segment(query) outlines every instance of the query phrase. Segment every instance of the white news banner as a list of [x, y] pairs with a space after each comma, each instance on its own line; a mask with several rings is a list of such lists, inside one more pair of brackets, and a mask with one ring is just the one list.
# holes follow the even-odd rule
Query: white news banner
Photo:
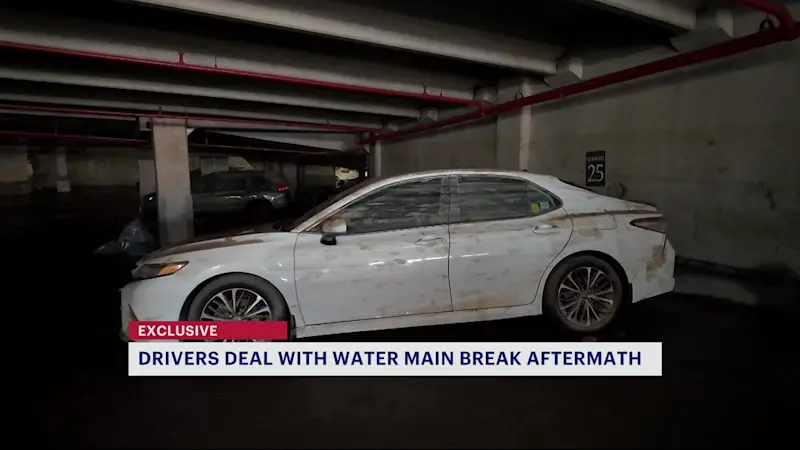
[[135, 342], [129, 344], [129, 376], [662, 376], [662, 343], [360, 343], [273, 342], [251, 343], [219, 342]]

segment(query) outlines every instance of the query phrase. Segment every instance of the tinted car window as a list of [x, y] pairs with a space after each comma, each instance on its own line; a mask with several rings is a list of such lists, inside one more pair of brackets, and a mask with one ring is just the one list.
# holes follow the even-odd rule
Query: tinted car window
[[446, 224], [448, 219], [447, 206], [447, 197], [444, 193], [441, 177], [437, 177], [403, 183], [383, 189], [357, 201], [338, 212], [335, 216], [344, 219], [347, 226], [347, 234], [355, 234], [403, 229]]
[[459, 180], [457, 191], [458, 195], [455, 201], [454, 209], [458, 214], [458, 222], [466, 222], [511, 219], [529, 217], [545, 213], [556, 208], [558, 204], [556, 199], [533, 184], [521, 179], [487, 176], [461, 176]]
[[250, 177], [250, 187], [254, 189], [269, 189], [270, 185], [269, 181], [263, 176], [256, 175]]
[[244, 177], [240, 175], [236, 174], [237, 175], [221, 175], [217, 177], [214, 181], [213, 186], [213, 191], [229, 191], [244, 190], [246, 186], [246, 182]]

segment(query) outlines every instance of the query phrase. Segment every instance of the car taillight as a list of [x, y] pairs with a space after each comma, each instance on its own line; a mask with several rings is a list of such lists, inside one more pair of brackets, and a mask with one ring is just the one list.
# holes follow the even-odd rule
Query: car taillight
[[282, 186], [279, 186], [275, 189], [279, 192], [285, 192], [289, 190], [289, 187], [284, 185], [280, 185]]
[[661, 217], [656, 217], [637, 219], [631, 221], [631, 225], [644, 229], [664, 234], [666, 233], [667, 224], [665, 219], [662, 215]]

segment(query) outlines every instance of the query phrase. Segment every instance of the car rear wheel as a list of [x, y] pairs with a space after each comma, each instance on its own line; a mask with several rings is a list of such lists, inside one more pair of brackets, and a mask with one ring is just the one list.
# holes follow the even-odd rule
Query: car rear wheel
[[187, 317], [188, 321], [288, 321], [288, 308], [281, 294], [273, 285], [258, 277], [244, 274], [225, 275], [210, 282], [197, 293], [191, 301]]
[[567, 330], [583, 334], [597, 332], [607, 327], [618, 314], [624, 300], [623, 284], [617, 271], [605, 261], [589, 254], [569, 258], [561, 263], [550, 275], [545, 287], [544, 298], [545, 313]]

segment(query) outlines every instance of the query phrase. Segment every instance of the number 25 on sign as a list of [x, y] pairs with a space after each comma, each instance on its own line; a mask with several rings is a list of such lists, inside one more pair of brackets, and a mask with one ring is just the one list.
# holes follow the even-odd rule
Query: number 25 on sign
[[586, 153], [586, 174], [585, 185], [588, 187], [600, 187], [606, 185], [606, 169], [607, 171], [606, 155], [606, 151], [592, 151]]

